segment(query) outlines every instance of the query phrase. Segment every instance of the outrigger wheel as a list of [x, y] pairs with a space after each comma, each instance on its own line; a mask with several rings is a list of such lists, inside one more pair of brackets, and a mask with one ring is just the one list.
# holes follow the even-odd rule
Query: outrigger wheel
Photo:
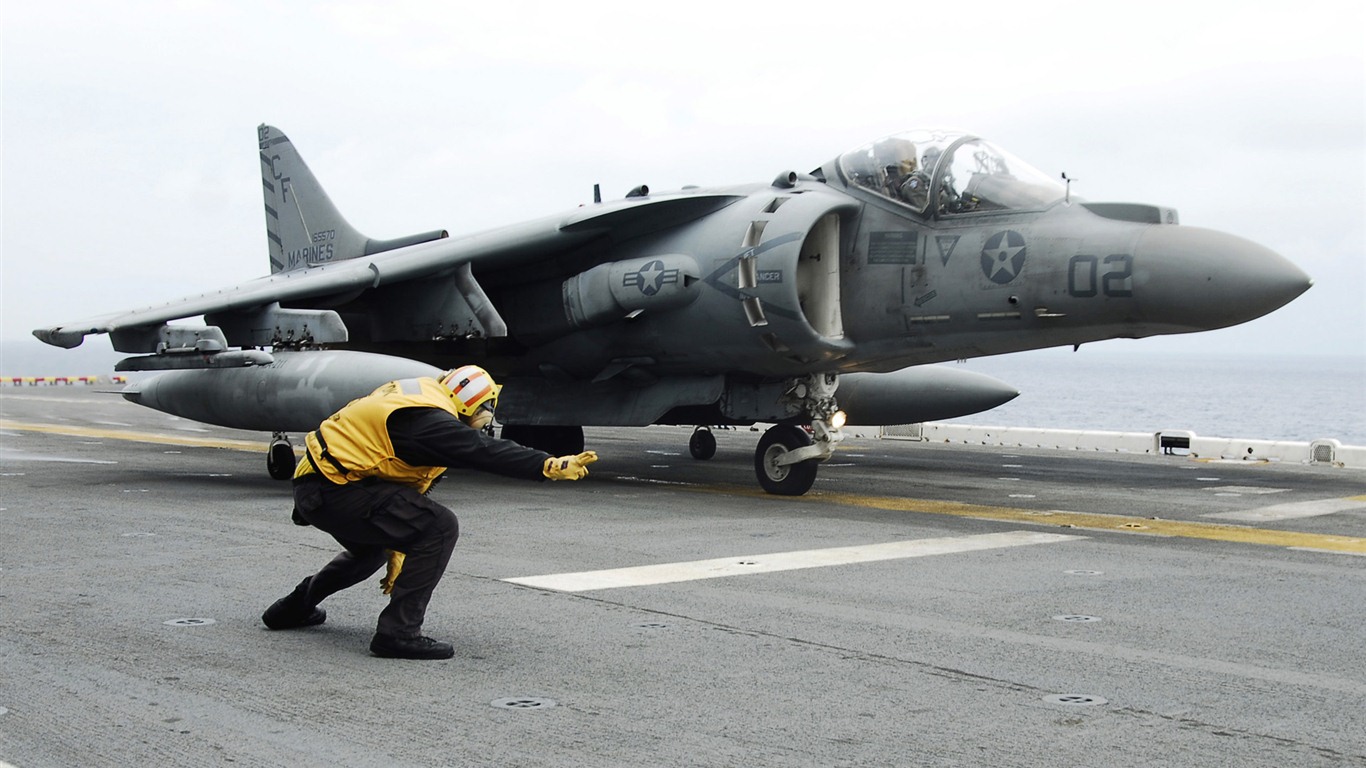
[[689, 449], [693, 458], [699, 460], [708, 460], [715, 455], [717, 447], [716, 437], [707, 426], [698, 426], [691, 436], [689, 442]]
[[761, 438], [755, 452], [755, 465], [758, 481], [765, 491], [772, 494], [797, 496], [805, 494], [813, 485], [817, 474], [819, 459], [810, 459], [790, 464], [778, 464], [779, 460], [788, 452], [812, 445], [814, 440], [799, 426], [788, 424], [779, 424], [768, 429]]
[[270, 477], [277, 480], [287, 480], [293, 477], [297, 463], [293, 448], [287, 437], [284, 433], [274, 433], [272, 442], [269, 447], [267, 455], [267, 467]]

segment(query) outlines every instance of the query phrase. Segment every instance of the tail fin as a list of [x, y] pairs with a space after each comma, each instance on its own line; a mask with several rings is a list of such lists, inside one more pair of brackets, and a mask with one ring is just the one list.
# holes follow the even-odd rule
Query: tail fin
[[271, 272], [276, 273], [328, 262], [355, 258], [446, 237], [447, 233], [441, 230], [390, 240], [372, 240], [352, 227], [337, 209], [285, 134], [277, 128], [263, 124], [258, 127], [258, 133]]

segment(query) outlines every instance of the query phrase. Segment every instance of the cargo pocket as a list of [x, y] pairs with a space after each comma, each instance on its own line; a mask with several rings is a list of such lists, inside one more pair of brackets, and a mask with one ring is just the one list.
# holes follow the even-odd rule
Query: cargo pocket
[[312, 479], [306, 479], [295, 484], [293, 491], [294, 495], [294, 506], [291, 517], [295, 525], [306, 526], [312, 525], [304, 518], [304, 513], [314, 512], [322, 507], [323, 503], [320, 482]]
[[421, 535], [428, 526], [432, 517], [430, 506], [435, 504], [412, 488], [389, 483], [380, 483], [367, 489], [371, 493], [369, 522], [397, 542], [410, 541]]

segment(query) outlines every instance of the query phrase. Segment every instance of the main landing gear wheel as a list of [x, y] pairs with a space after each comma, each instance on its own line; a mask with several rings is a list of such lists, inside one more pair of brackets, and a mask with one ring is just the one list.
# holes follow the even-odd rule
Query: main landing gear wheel
[[287, 480], [293, 477], [297, 462], [292, 445], [283, 433], [276, 433], [269, 447], [267, 455], [267, 469], [271, 478], [278, 480]]
[[717, 447], [716, 438], [709, 428], [700, 425], [692, 434], [689, 441], [689, 449], [693, 458], [699, 460], [708, 460], [715, 455]]
[[761, 438], [755, 452], [755, 465], [758, 481], [765, 491], [772, 494], [796, 496], [805, 494], [813, 485], [816, 477], [819, 462], [816, 458], [782, 466], [777, 463], [787, 452], [814, 444], [811, 438], [802, 428], [789, 424], [779, 424], [767, 430]]

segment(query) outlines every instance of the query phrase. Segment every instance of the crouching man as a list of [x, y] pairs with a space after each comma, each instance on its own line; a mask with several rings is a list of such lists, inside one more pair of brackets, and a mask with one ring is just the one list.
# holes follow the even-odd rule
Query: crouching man
[[427, 604], [443, 576], [459, 535], [456, 514], [424, 494], [449, 466], [463, 466], [521, 479], [578, 480], [587, 474], [586, 466], [598, 458], [592, 450], [563, 458], [486, 435], [482, 430], [491, 422], [501, 388], [482, 367], [463, 366], [436, 377], [392, 381], [343, 407], [306, 436], [307, 459], [299, 463], [293, 482], [296, 522], [312, 525], [332, 535], [345, 550], [265, 611], [261, 620], [273, 631], [322, 624], [327, 616], [319, 604], [329, 596], [365, 580], [389, 563], [389, 604], [381, 613], [369, 650], [378, 657], [411, 659], [447, 659], [454, 655], [453, 645], [421, 635]]

